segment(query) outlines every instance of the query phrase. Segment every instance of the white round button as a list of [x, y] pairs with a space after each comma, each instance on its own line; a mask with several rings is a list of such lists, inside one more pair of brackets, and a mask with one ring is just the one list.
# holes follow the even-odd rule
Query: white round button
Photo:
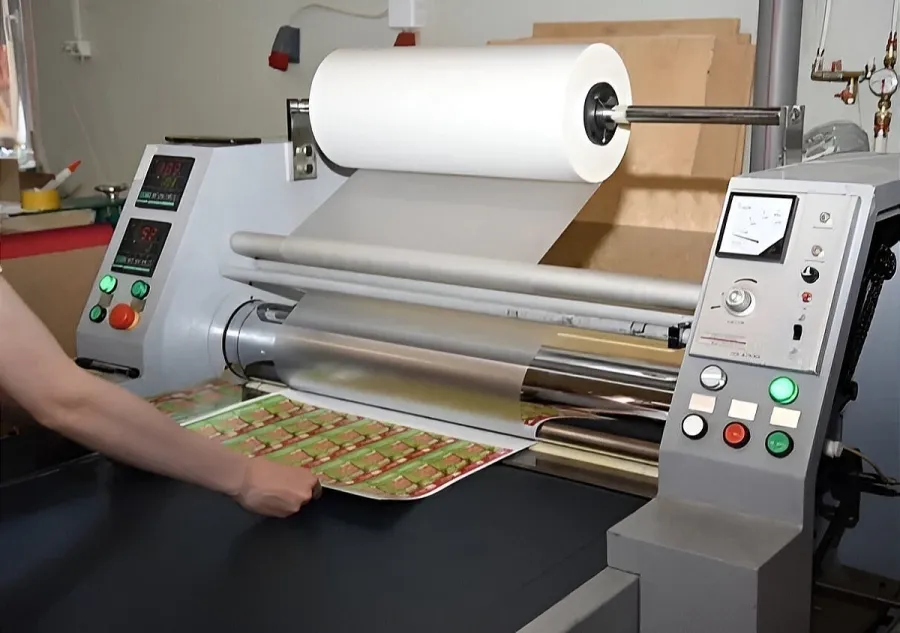
[[707, 428], [707, 423], [701, 416], [694, 414], [690, 414], [683, 419], [682, 426], [682, 430], [685, 436], [694, 440], [702, 438], [706, 434]]
[[713, 391], [719, 391], [727, 384], [727, 376], [721, 368], [715, 365], [711, 365], [704, 368], [700, 375], [700, 381], [702, 386], [707, 389]]

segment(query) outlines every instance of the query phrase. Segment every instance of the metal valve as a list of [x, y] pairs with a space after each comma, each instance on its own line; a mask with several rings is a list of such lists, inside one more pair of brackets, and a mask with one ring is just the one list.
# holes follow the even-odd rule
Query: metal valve
[[94, 186], [94, 190], [107, 196], [109, 204], [115, 204], [118, 200], [118, 195], [128, 189], [127, 184], [119, 184], [111, 185], [106, 184], [102, 185]]

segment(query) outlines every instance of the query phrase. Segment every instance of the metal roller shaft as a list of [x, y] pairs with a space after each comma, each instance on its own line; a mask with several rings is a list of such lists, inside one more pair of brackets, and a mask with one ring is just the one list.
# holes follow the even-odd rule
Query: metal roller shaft
[[[670, 367], [637, 362], [628, 363], [591, 354], [573, 352], [544, 346], [533, 358], [522, 382], [517, 409], [526, 412], [548, 405], [561, 412], [542, 425], [539, 438], [566, 443], [583, 436], [592, 438], [589, 448], [622, 454], [639, 459], [654, 460], [652, 446], [659, 443], [662, 428], [677, 376], [677, 370]], [[258, 302], [245, 304], [233, 316], [225, 331], [223, 344], [226, 360], [231, 369], [244, 377], [278, 382], [292, 386], [290, 368], [279, 368], [276, 350], [283, 352], [291, 336], [293, 326], [283, 323], [293, 307]], [[478, 354], [481, 350], [468, 345], [468, 354]], [[619, 438], [619, 444], [609, 438]]]
[[564, 444], [575, 445], [606, 453], [614, 454], [655, 463], [659, 457], [659, 447], [657, 443], [631, 438], [622, 437], [606, 433], [591, 431], [587, 431], [554, 422], [547, 422], [541, 428], [537, 436], [544, 440]]
[[[595, 355], [547, 347], [542, 347], [532, 361], [531, 369], [534, 373], [553, 374], [563, 377], [622, 386], [628, 386], [643, 390], [649, 397], [666, 399], [674, 390], [678, 374], [677, 370], [671, 367], [638, 362], [628, 363]], [[224, 334], [224, 345], [226, 360], [230, 366], [244, 370], [255, 364], [269, 362], [274, 356], [273, 350], [279, 329], [293, 308], [287, 305], [257, 302], [246, 304], [239, 309], [232, 318]], [[584, 391], [585, 395], [608, 395], [604, 393]]]
[[649, 123], [669, 123], [712, 124], [767, 126], [777, 126], [781, 124], [783, 113], [782, 108], [762, 107], [721, 107], [699, 106], [630, 106], [622, 108], [596, 110], [595, 117], [618, 124]]
[[691, 312], [696, 308], [700, 292], [699, 285], [629, 275], [545, 265], [532, 265], [516, 262], [356, 244], [351, 248], [340, 242], [244, 232], [236, 232], [231, 239], [231, 246], [236, 253], [244, 256], [305, 266], [429, 282], [558, 298], [687, 311]]

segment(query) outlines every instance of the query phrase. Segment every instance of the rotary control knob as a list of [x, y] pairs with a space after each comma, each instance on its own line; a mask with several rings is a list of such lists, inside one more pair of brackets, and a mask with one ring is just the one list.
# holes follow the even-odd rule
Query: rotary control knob
[[753, 295], [748, 291], [741, 288], [733, 288], [726, 293], [725, 300], [725, 305], [728, 310], [734, 314], [739, 315], [748, 311], [752, 304], [753, 300]]

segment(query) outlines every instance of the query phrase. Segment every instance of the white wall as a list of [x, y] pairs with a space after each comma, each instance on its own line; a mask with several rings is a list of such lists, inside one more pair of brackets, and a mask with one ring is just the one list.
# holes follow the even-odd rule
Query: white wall
[[[130, 179], [144, 145], [168, 134], [194, 134], [276, 136], [284, 134], [284, 98], [305, 96], [314, 68], [329, 51], [342, 46], [388, 46], [394, 39], [385, 19], [369, 20], [313, 9], [296, 13], [308, 0], [81, 0], [83, 31], [92, 44], [96, 56], [80, 64], [61, 51], [62, 41], [72, 38], [72, 15], [67, 0], [33, 1], [40, 93], [39, 122], [50, 168], [58, 169], [77, 157], [85, 161], [75, 182], [86, 185]], [[709, 17], [740, 17], [745, 32], [755, 32], [757, 7], [755, 0], [644, 0], [632, 3], [590, 0], [432, 0], [432, 10], [422, 40], [425, 45], [481, 44], [488, 39], [527, 36], [534, 21]], [[853, 0], [835, 0], [829, 47], [830, 57], [842, 57], [846, 66], [858, 66], [875, 56], [881, 59], [888, 28], [891, 0], [867, 0], [864, 13]], [[806, 79], [818, 37], [822, 0], [806, 0], [799, 101], [807, 105], [810, 125], [837, 118], [848, 118], [870, 129], [875, 100], [867, 91], [858, 107], [846, 107], [832, 96], [841, 86], [812, 83]], [[290, 20], [302, 29], [302, 63], [283, 74], [268, 68], [266, 59], [278, 26]], [[387, 0], [326, 0], [325, 4], [347, 10], [376, 14], [387, 6]], [[892, 151], [900, 150], [900, 131], [891, 138]]]
[[[385, 19], [367, 20], [314, 9], [295, 15], [308, 0], [81, 0], [83, 28], [94, 49], [94, 58], [81, 64], [64, 55], [61, 42], [72, 38], [72, 20], [68, 0], [33, 0], [41, 107], [39, 122], [51, 169], [58, 169], [78, 157], [85, 162], [74, 179], [84, 190], [100, 182], [130, 181], [144, 144], [160, 141], [166, 134], [279, 136], [285, 133], [284, 99], [305, 96], [312, 73], [320, 60], [335, 47], [389, 46], [395, 38]], [[427, 45], [481, 44], [489, 39], [528, 36], [534, 21], [595, 20], [695, 17], [740, 17], [745, 32], [755, 33], [757, 0], [643, 0], [631, 3], [593, 0], [431, 0], [433, 8], [422, 42]], [[859, 67], [874, 56], [881, 60], [889, 26], [890, 0], [834, 0], [828, 59], [842, 58], [846, 67]], [[870, 129], [876, 100], [866, 90], [859, 106], [847, 107], [832, 96], [842, 87], [834, 84], [812, 84], [807, 78], [817, 41], [823, 0], [806, 0], [798, 101], [807, 106], [809, 126], [843, 117]], [[899, 554], [892, 536], [900, 526], [900, 513], [878, 499], [866, 502], [869, 515], [847, 541], [857, 563], [884, 573], [895, 571]], [[882, 420], [890, 424], [890, 414], [876, 408], [858, 414], [859, 424], [847, 424], [849, 437], [896, 475], [900, 429], [879, 427]], [[285, 74], [268, 69], [266, 59], [277, 29], [290, 19], [302, 29], [302, 63]], [[385, 9], [388, 0], [331, 0], [328, 5], [373, 14]], [[870, 345], [863, 363], [873, 363], [869, 373], [883, 371], [873, 357], [878, 345]], [[885, 305], [878, 321], [890, 329], [893, 316]], [[900, 129], [891, 138], [891, 151], [900, 151]]]

